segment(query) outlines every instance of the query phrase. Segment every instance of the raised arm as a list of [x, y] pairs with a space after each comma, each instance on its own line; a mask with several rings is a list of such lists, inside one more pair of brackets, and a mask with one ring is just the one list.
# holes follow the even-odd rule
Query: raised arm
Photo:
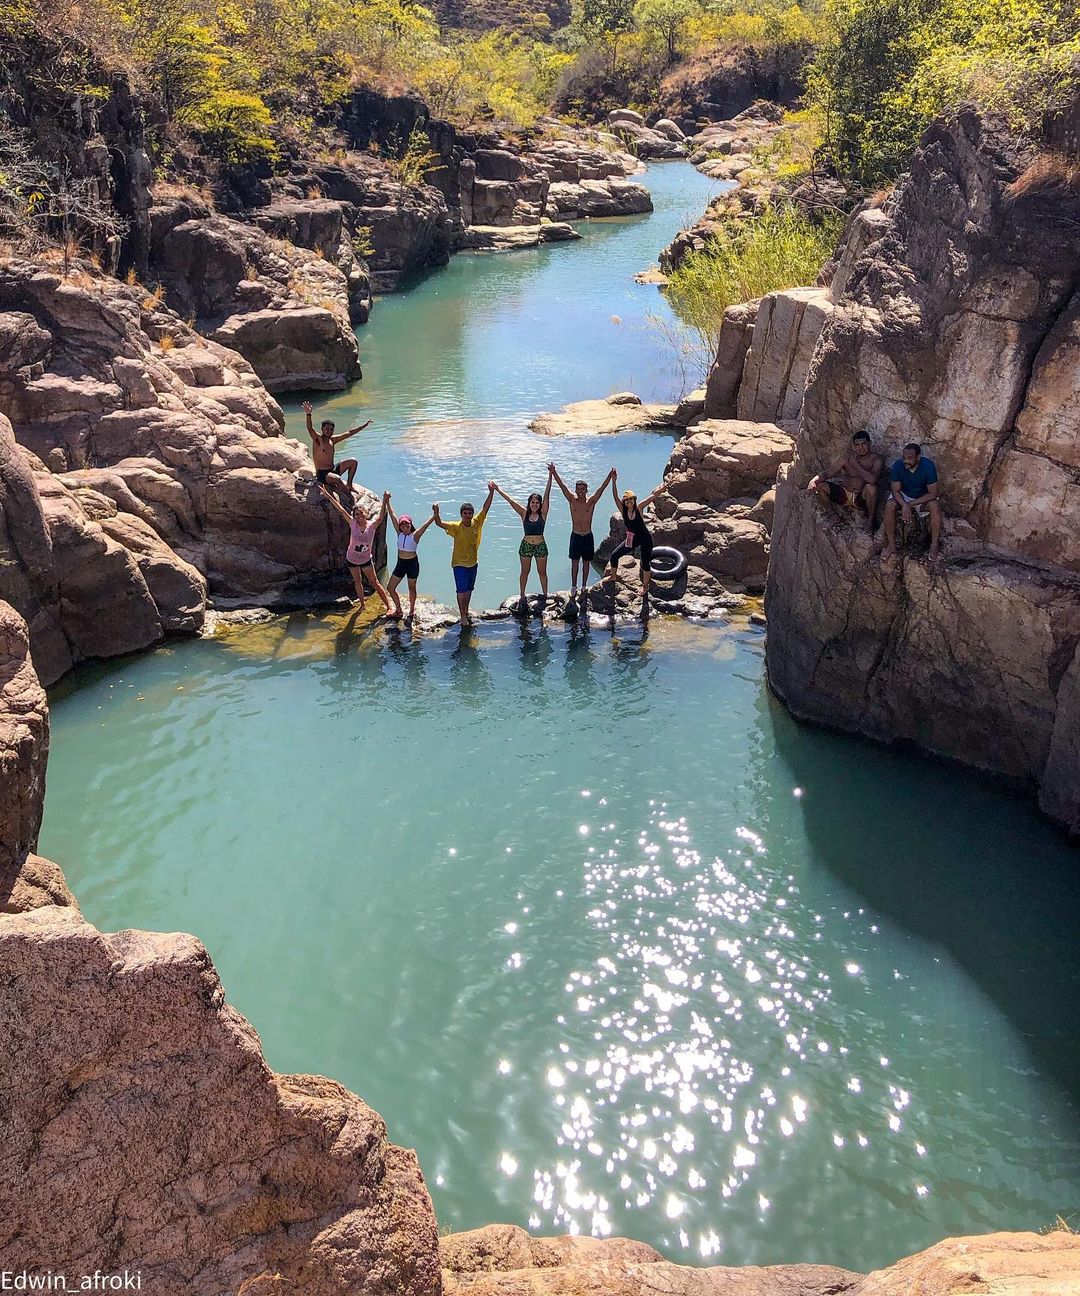
[[[495, 481], [489, 481], [488, 486], [489, 488], [487, 497], [479, 515], [480, 520], [486, 518], [492, 503], [497, 487]], [[521, 507], [512, 501], [510, 501], [522, 516], [524, 512]]]
[[351, 524], [352, 519], [350, 514], [333, 494], [320, 484], [319, 489], [346, 521]]
[[548, 516], [550, 505], [550, 499], [553, 480], [553, 476], [551, 468], [549, 466], [549, 473], [545, 490], [542, 502], [541, 515], [545, 520]]
[[590, 507], [594, 507], [598, 502], [604, 493], [608, 486], [609, 482], [613, 482], [616, 475], [616, 470], [612, 467], [601, 485], [588, 501]]
[[489, 493], [488, 500], [481, 512], [485, 515], [493, 498], [493, 493], [497, 493], [512, 507], [519, 516], [523, 518], [525, 515], [525, 510], [522, 505], [495, 483], [488, 483], [492, 489], [492, 493]]
[[432, 520], [440, 529], [449, 532], [451, 528], [442, 520], [440, 512], [440, 506], [438, 502], [432, 504]]
[[331, 438], [332, 442], [336, 445], [345, 441], [371, 426], [372, 420], [367, 421], [343, 433]]
[[436, 519], [434, 515], [431, 516], [414, 533], [414, 537], [417, 542], [418, 543], [426, 531]]
[[617, 487], [617, 473], [612, 469], [611, 480], [611, 487], [612, 493], [616, 506], [621, 508], [621, 501], [618, 494]]
[[386, 512], [390, 519], [391, 523], [396, 533], [398, 530], [398, 519], [390, 502], [391, 497], [388, 491], [384, 496], [385, 508]]
[[[554, 462], [548, 464], [549, 473], [558, 485], [568, 502], [572, 502], [574, 497], [559, 474]], [[604, 485], [601, 490], [607, 487], [606, 479]]]
[[313, 423], [313, 407], [311, 401], [305, 401], [302, 406], [305, 416], [307, 433], [313, 442], [315, 438], [315, 433]]
[[653, 504], [657, 496], [665, 491], [665, 487], [662, 482], [652, 493], [639, 503], [638, 507], [640, 511]]

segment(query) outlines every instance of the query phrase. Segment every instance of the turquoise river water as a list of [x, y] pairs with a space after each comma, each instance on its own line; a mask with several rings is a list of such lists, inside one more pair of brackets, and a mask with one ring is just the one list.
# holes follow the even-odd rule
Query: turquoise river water
[[[56, 690], [43, 852], [62, 862], [89, 918], [100, 926], [194, 931], [210, 948], [232, 1002], [252, 1020], [276, 1069], [324, 1072], [351, 1086], [384, 1115], [395, 1141], [417, 1147], [442, 1224], [458, 1229], [504, 1219], [537, 1229], [631, 1234], [686, 1262], [828, 1261], [868, 1270], [950, 1233], [1047, 1226], [1080, 1207], [1080, 896], [1076, 855], [1026, 802], [968, 775], [794, 724], [765, 688], [762, 633], [741, 619], [722, 627], [663, 622], [587, 632], [502, 624], [423, 638], [339, 615], [292, 615], [209, 642], [190, 642], [83, 670]], [[466, 256], [378, 307], [361, 335], [365, 382], [331, 403], [342, 421], [369, 411], [378, 424], [360, 439], [361, 479], [419, 515], [430, 500], [478, 499], [490, 474], [518, 492], [541, 480], [547, 455], [593, 481], [614, 459], [628, 483], [646, 491], [658, 481], [671, 441], [651, 435], [545, 443], [524, 430], [532, 412], [623, 388], [669, 398], [682, 385], [646, 317], [665, 311], [656, 291], [631, 281], [713, 188], [685, 164], [651, 168], [656, 214], [639, 220], [590, 224], [581, 243], [500, 257]], [[512, 592], [519, 522], [498, 504], [483, 542], [479, 606]], [[434, 532], [421, 545], [424, 589], [449, 596], [448, 543]], [[566, 511], [555, 508], [553, 572], [564, 566]]]

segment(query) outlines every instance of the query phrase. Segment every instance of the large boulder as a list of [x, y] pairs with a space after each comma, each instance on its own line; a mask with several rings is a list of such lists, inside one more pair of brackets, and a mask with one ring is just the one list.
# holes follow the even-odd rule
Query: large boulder
[[[341, 232], [325, 234], [335, 245], [317, 252], [299, 247], [256, 226], [219, 215], [205, 215], [175, 223], [176, 204], [166, 204], [152, 211], [153, 271], [163, 285], [168, 303], [202, 332], [243, 355], [270, 390], [342, 389], [360, 375], [358, 349], [351, 323], [350, 290], [343, 271], [326, 256], [341, 257]], [[293, 213], [293, 224], [300, 228], [299, 216]]]
[[551, 182], [547, 197], [547, 207], [549, 214], [560, 219], [575, 220], [584, 218], [633, 215], [651, 211], [653, 207], [651, 195], [644, 185], [617, 177], [602, 179], [584, 179], [577, 183], [562, 181]]
[[545, 436], [607, 435], [630, 430], [676, 431], [677, 405], [644, 404], [634, 393], [617, 393], [605, 398], [570, 403], [557, 413], [544, 413], [536, 416], [529, 424], [530, 430]]
[[[811, 365], [795, 459], [778, 484], [768, 589], [770, 683], [796, 714], [887, 741], [900, 740], [1037, 788], [1044, 810], [1080, 832], [1080, 572], [1077, 414], [1080, 385], [1080, 301], [1073, 230], [1080, 219], [1080, 195], [1067, 187], [1020, 182], [1033, 159], [1030, 146], [967, 109], [929, 129], [886, 214], [858, 259], [850, 265], [845, 291], [826, 322]], [[913, 439], [937, 462], [945, 520], [946, 561], [936, 572], [916, 556], [903, 556], [897, 569], [883, 572], [869, 544], [804, 494], [807, 480], [835, 458], [859, 428], [868, 428], [888, 459]]]
[[737, 414], [740, 419], [793, 424], [799, 417], [811, 361], [821, 331], [833, 308], [828, 289], [796, 288], [764, 295], [757, 306], [737, 396]]
[[1080, 1290], [1080, 1237], [1066, 1230], [1039, 1235], [1032, 1233], [994, 1233], [982, 1236], [949, 1238], [917, 1254], [898, 1260], [895, 1264], [865, 1276], [854, 1289], [852, 1296], [963, 1296], [976, 1292], [992, 1292], [996, 1296], [1059, 1296]]
[[312, 251], [337, 266], [345, 278], [350, 319], [358, 325], [366, 322], [372, 305], [370, 275], [357, 250], [357, 243], [348, 205], [340, 201], [321, 197], [291, 197], [280, 196], [266, 207], [252, 211], [248, 217], [251, 222], [275, 238]]
[[715, 505], [735, 497], [758, 496], [775, 482], [779, 468], [793, 459], [795, 440], [775, 425], [742, 420], [706, 419], [695, 424], [692, 430], [674, 446], [664, 481], [664, 491], [676, 499]]
[[11, 606], [0, 601], [0, 779], [5, 793], [0, 800], [0, 912], [4, 911], [16, 874], [36, 844], [41, 822], [49, 739], [47, 699], [32, 666], [26, 624]]
[[390, 1144], [381, 1118], [342, 1086], [317, 1076], [277, 1076], [266, 1066], [255, 1030], [226, 1003], [214, 966], [194, 937], [134, 932], [103, 936], [70, 907], [46, 906], [0, 918], [0, 975], [8, 989], [0, 1015], [0, 1045], [7, 1060], [4, 1077], [5, 1142], [0, 1181], [0, 1249], [8, 1266], [31, 1273], [138, 1270], [144, 1288], [168, 1296], [214, 1296], [223, 1291], [286, 1291], [309, 1296], [371, 1296], [391, 1290], [407, 1296], [434, 1296], [439, 1287], [436, 1223], [415, 1155]]

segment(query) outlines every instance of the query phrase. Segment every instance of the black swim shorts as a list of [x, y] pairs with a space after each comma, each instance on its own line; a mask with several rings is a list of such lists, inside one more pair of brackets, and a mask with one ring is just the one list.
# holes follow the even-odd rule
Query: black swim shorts
[[418, 579], [420, 572], [420, 565], [417, 557], [403, 558], [399, 556], [392, 573], [393, 578], [408, 578], [413, 580]]
[[569, 546], [569, 559], [574, 560], [581, 560], [592, 561], [595, 556], [595, 543], [592, 531], [584, 534], [576, 533], [571, 534]]

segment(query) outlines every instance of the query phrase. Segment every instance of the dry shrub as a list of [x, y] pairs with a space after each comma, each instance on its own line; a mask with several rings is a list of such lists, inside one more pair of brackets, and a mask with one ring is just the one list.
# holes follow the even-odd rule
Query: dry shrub
[[159, 349], [163, 352], [171, 351], [176, 345], [176, 339], [174, 335], [167, 333], [163, 333], [158, 340]]
[[1039, 154], [1006, 191], [1008, 197], [1015, 200], [1034, 195], [1050, 193], [1080, 195], [1080, 158], [1061, 153], [1049, 152]]
[[214, 201], [211, 189], [184, 182], [158, 180], [152, 185], [151, 194], [155, 200], [183, 200], [193, 202], [203, 202], [212, 212], [214, 209]]
[[147, 311], [152, 311], [159, 307], [164, 297], [164, 284], [158, 283], [152, 291], [144, 298], [140, 304], [142, 310]]

